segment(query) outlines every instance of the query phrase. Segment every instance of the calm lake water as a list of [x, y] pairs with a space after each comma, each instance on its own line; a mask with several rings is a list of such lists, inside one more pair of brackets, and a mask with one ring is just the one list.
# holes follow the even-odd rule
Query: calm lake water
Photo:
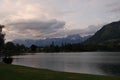
[[28, 66], [37, 68], [41, 68], [53, 70], [58, 71], [70, 72], [81, 73], [93, 74], [106, 75], [120, 75], [120, 52], [82, 52], [78, 53], [39, 53], [32, 55], [33, 54], [25, 55], [17, 56], [13, 56], [14, 59], [13, 64]]

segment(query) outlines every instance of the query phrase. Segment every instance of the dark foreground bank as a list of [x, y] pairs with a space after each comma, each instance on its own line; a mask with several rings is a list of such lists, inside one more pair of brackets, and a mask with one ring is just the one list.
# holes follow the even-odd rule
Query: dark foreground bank
[[1, 64], [0, 65], [0, 80], [120, 80], [120, 77], [116, 76], [100, 76], [96, 75], [80, 74], [72, 73], [60, 72], [48, 70], [42, 69], [38, 69], [27, 67], [13, 65]]

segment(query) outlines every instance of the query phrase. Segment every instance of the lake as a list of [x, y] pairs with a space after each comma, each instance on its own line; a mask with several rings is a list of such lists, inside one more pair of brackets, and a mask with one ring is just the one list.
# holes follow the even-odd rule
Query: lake
[[82, 52], [76, 53], [72, 52], [74, 53], [38, 53], [26, 55], [13, 56], [14, 59], [13, 64], [27, 66], [31, 67], [40, 68], [48, 69], [58, 71], [70, 72], [79, 73], [95, 74], [102, 75], [120, 75], [120, 53], [118, 52]]

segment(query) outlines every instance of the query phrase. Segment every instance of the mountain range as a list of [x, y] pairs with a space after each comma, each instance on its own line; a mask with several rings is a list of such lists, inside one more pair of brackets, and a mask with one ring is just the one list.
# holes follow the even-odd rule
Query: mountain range
[[16, 44], [24, 44], [25, 46], [30, 47], [31, 45], [42, 46], [46, 46], [51, 45], [54, 41], [54, 44], [59, 46], [63, 44], [69, 44], [67, 43], [74, 44], [81, 43], [85, 41], [86, 40], [91, 37], [91, 35], [83, 37], [82, 38], [79, 34], [75, 34], [73, 35], [68, 35], [67, 37], [59, 38], [53, 38], [39, 39], [38, 40], [26, 39], [25, 40], [19, 39], [13, 40], [13, 43]]
[[79, 34], [69, 35], [67, 37], [59, 38], [54, 38], [38, 39], [39, 40], [25, 39], [26, 40], [19, 39], [13, 40], [13, 43], [18, 44], [23, 44], [28, 47], [29, 47], [34, 44], [34, 45], [39, 46], [47, 46], [53, 43], [51, 42], [54, 42], [54, 44], [59, 46], [63, 44], [69, 44], [67, 43], [74, 44], [80, 43], [87, 44], [96, 44], [94, 45], [99, 44], [120, 44], [120, 21], [115, 21], [117, 22], [113, 22], [105, 25], [92, 36], [91, 35], [89, 36], [81, 37]]

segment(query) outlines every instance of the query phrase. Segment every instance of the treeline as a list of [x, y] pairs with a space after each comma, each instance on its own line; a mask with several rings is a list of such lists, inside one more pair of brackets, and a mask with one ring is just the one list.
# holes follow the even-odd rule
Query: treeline
[[39, 47], [41, 46], [32, 45], [29, 47], [24, 47], [26, 46], [22, 44], [22, 45], [11, 43], [13, 42], [7, 42], [4, 47], [4, 53], [9, 56], [14, 55], [19, 55], [27, 53], [34, 53], [47, 52], [45, 53], [54, 52], [85, 52], [100, 51], [108, 51], [113, 52], [111, 51], [117, 52], [115, 51], [120, 51], [120, 45], [118, 44], [119, 45], [113, 44], [100, 44], [102, 45], [98, 44], [100, 45], [90, 44], [81, 44], [83, 43], [79, 44], [63, 44], [60, 46], [55, 45], [54, 42], [50, 45], [49, 46]]
[[36, 51], [38, 47], [38, 49], [39, 51], [37, 52], [94, 52], [98, 51], [105, 52], [119, 52], [120, 50], [120, 45], [112, 44], [113, 45], [109, 44], [104, 44], [98, 45], [100, 44], [96, 45], [98, 44], [94, 45], [96, 44], [85, 44], [79, 43], [81, 44], [63, 44], [62, 46], [58, 46], [52, 45], [44, 47], [39, 47], [36, 46]]
[[23, 45], [16, 44], [15, 46], [15, 44], [11, 42], [6, 42], [8, 43], [4, 44], [4, 47], [2, 51], [0, 52], [4, 53], [1, 55], [6, 56], [18, 55], [21, 54], [26, 53], [29, 48], [28, 48]]

